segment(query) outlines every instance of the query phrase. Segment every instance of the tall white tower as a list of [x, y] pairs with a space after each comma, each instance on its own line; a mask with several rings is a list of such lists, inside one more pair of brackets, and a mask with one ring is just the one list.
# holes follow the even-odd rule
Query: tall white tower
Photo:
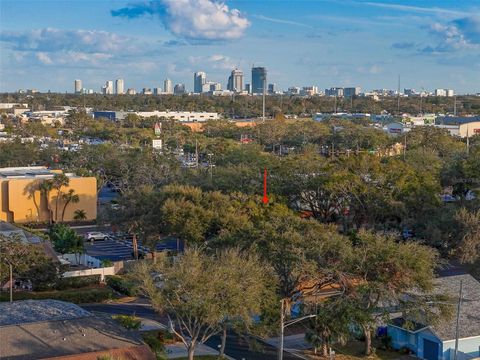
[[74, 82], [74, 91], [77, 95], [78, 94], [82, 92], [82, 81], [78, 79], [77, 78]]
[[107, 82], [106, 80], [105, 90], [105, 94], [109, 95], [114, 94], [114, 88], [113, 81], [109, 80]]
[[173, 85], [171, 80], [167, 78], [164, 81], [164, 93], [168, 94], [172, 94], [173, 92]]
[[117, 79], [115, 83], [115, 93], [118, 95], [123, 95], [125, 93], [124, 88], [124, 80], [122, 79]]

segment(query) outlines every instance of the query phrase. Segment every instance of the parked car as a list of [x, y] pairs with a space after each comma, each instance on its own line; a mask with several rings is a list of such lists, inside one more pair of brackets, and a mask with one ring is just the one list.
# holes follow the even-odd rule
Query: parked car
[[100, 240], [106, 240], [108, 239], [108, 235], [104, 233], [100, 232], [88, 232], [86, 235], [86, 239], [93, 242], [93, 241]]

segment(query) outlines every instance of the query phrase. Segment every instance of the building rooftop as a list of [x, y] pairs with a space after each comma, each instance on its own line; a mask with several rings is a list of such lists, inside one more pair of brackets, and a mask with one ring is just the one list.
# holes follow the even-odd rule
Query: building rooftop
[[[459, 320], [459, 337], [463, 338], [475, 336], [480, 336], [480, 282], [468, 274], [442, 277], [435, 280], [436, 289], [438, 293], [447, 294], [451, 296], [454, 301], [458, 300], [461, 280], [463, 282], [461, 310]], [[448, 321], [444, 321], [439, 324], [431, 327], [435, 334], [440, 337], [443, 341], [455, 339], [456, 327], [455, 318]]]
[[[0, 178], [52, 178], [59, 171], [54, 171], [42, 166], [34, 166], [30, 167], [14, 167], [0, 168]], [[64, 174], [69, 177], [76, 177], [75, 175], [70, 173]]]
[[126, 330], [106, 315], [93, 314], [73, 304], [54, 300], [28, 300], [0, 304], [0, 359], [28, 360], [54, 358], [58, 357], [62, 358], [95, 359], [100, 355], [108, 354], [113, 349], [122, 358], [125, 353], [129, 353], [128, 359], [154, 359], [153, 354], [144, 345], [138, 332]]
[[[459, 319], [459, 339], [480, 336], [480, 282], [468, 274], [462, 274], [460, 275], [446, 276], [435, 279], [435, 288], [434, 292], [438, 294], [445, 294], [451, 297], [452, 305], [455, 306], [455, 311], [454, 315], [456, 315], [456, 304], [459, 295], [460, 283], [463, 282], [461, 309]], [[447, 320], [440, 321], [440, 323], [430, 326], [424, 324], [414, 323], [414, 327], [411, 331], [415, 332], [426, 328], [430, 328], [436, 336], [443, 341], [455, 340], [456, 334], [456, 316]], [[401, 316], [392, 320], [392, 324], [399, 327], [403, 327], [405, 321]]]
[[4, 302], [0, 304], [0, 326], [15, 325], [45, 321], [69, 320], [92, 316], [92, 314], [85, 310], [74, 304], [56, 300], [24, 300], [11, 303]]

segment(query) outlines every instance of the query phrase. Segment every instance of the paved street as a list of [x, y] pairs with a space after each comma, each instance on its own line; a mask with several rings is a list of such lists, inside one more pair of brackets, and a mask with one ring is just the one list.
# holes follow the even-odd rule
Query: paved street
[[[242, 360], [277, 360], [277, 349], [273, 346], [252, 337], [248, 337], [240, 336], [233, 332], [229, 332], [227, 337], [226, 354], [233, 359]], [[86, 310], [106, 313], [111, 314], [120, 314], [135, 315], [142, 318], [154, 320], [164, 324], [168, 323], [167, 319], [157, 314], [148, 303], [135, 301], [131, 303], [90, 304], [80, 305]], [[216, 335], [211, 338], [204, 344], [213, 349], [218, 349], [218, 345], [221, 343], [220, 336]], [[293, 354], [284, 352], [284, 360], [296, 360], [304, 358]]]

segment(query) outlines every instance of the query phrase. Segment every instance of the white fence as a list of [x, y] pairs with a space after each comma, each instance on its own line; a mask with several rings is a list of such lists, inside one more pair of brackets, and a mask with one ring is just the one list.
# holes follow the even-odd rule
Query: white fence
[[94, 257], [90, 256], [86, 254], [64, 254], [58, 257], [65, 260], [67, 260], [70, 264], [77, 265], [82, 265], [94, 268], [98, 268], [101, 267], [101, 261], [98, 259]]
[[82, 270], [70, 271], [63, 273], [63, 277], [72, 277], [81, 276], [96, 275], [100, 275], [100, 279], [103, 283], [105, 276], [110, 275], [115, 275], [115, 270], [114, 266], [110, 266], [112, 267], [99, 268], [95, 268]]

